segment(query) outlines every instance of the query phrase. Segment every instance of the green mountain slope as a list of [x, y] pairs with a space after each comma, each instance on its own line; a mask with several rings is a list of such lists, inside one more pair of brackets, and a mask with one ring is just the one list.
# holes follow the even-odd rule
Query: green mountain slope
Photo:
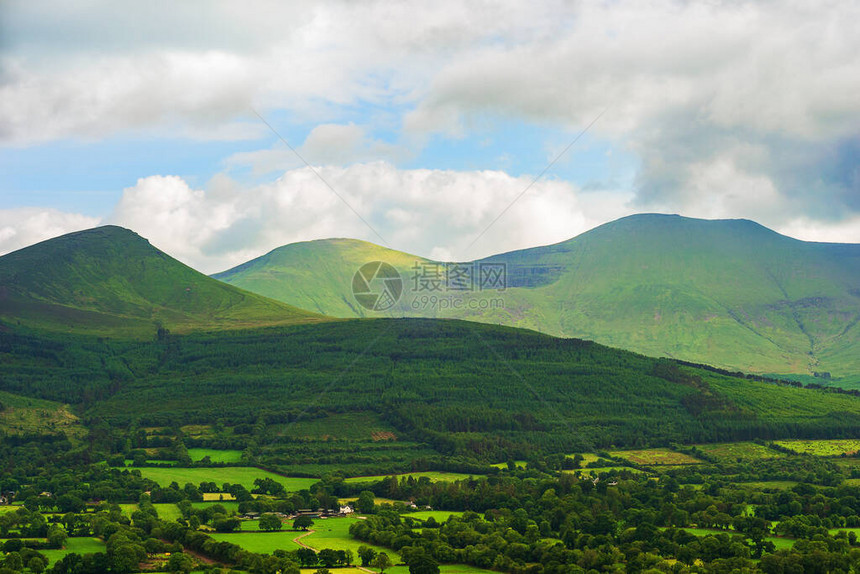
[[[676, 216], [647, 214], [620, 219], [558, 244], [497, 255], [474, 263], [475, 269], [482, 264], [499, 263], [506, 266], [508, 287], [505, 291], [439, 292], [443, 305], [424, 305], [428, 292], [414, 291], [412, 266], [425, 260], [357, 241], [333, 240], [291, 245], [217, 276], [224, 281], [301, 307], [312, 297], [315, 310], [333, 316], [348, 317], [375, 313], [357, 309], [350, 291], [352, 274], [367, 259], [389, 260], [403, 275], [405, 290], [400, 302], [389, 314], [411, 316], [452, 317], [531, 328], [555, 335], [581, 337], [647, 354], [667, 356], [752, 372], [807, 375], [828, 373], [846, 387], [860, 382], [860, 245], [810, 243], [788, 238], [748, 220], [707, 221]], [[325, 273], [315, 271], [314, 260], [324, 261]]]
[[356, 443], [321, 438], [315, 444], [302, 437], [288, 439], [297, 420], [317, 421], [325, 429], [327, 419], [363, 412], [393, 433], [397, 440], [365, 443], [363, 455], [394, 459], [429, 447], [438, 454], [496, 461], [537, 452], [564, 452], [610, 446], [788, 437], [854, 437], [860, 429], [859, 397], [820, 390], [802, 389], [719, 374], [575, 339], [560, 339], [525, 330], [466, 322], [416, 319], [355, 320], [241, 331], [194, 333], [132, 343], [77, 335], [0, 333], [0, 389], [76, 404], [87, 419], [105, 420], [120, 426], [136, 421], [141, 426], [226, 423], [246, 426], [244, 438], [236, 436], [239, 449], [252, 437], [261, 457], [287, 465], [307, 458], [309, 452], [323, 453], [332, 464], [355, 457]]
[[327, 239], [290, 244], [274, 250], [269, 253], [225, 272], [213, 275], [216, 279], [295, 306], [336, 317], [361, 317], [378, 315], [358, 304], [351, 293], [352, 277], [363, 264], [375, 261], [384, 261], [398, 269], [405, 279], [416, 262], [428, 262], [429, 260], [362, 241], [349, 239]]
[[116, 226], [107, 226], [61, 236], [0, 257], [0, 320], [6, 324], [65, 331], [137, 336], [153, 336], [159, 326], [180, 332], [199, 328], [212, 329], [243, 327], [323, 320], [319, 316], [216, 281], [171, 258], [131, 231]]

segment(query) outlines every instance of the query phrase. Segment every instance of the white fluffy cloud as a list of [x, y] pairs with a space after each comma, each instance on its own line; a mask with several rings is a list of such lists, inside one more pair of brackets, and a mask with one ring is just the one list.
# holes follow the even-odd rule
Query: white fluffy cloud
[[[529, 177], [514, 177], [499, 171], [401, 170], [386, 162], [371, 162], [342, 167], [321, 167], [316, 170], [370, 225], [366, 225], [308, 167], [289, 170], [274, 182], [246, 189], [224, 176], [215, 177], [204, 189], [195, 189], [179, 176], [149, 176], [126, 189], [110, 216], [104, 219], [35, 208], [0, 210], [0, 254], [65, 233], [111, 222], [132, 229], [169, 254], [206, 273], [215, 273], [244, 262], [286, 243], [332, 237], [358, 238], [440, 260], [467, 260], [516, 249], [566, 240], [599, 224], [634, 212], [633, 194], [612, 190], [585, 191], [560, 180], [538, 180], [496, 223], [492, 223], [531, 182]], [[712, 199], [710, 204], [688, 207], [702, 217], [731, 217], [734, 202], [746, 202], [766, 220], [767, 201], [760, 203], [758, 197], [775, 193], [766, 181], [752, 178], [737, 196], [719, 195], [725, 178], [737, 178], [728, 159], [717, 167], [701, 167], [702, 194]], [[797, 238], [814, 241], [860, 241], [860, 216], [835, 225], [808, 218], [789, 218], [786, 223], [772, 226], [778, 231]]]
[[[636, 155], [640, 166], [633, 188], [595, 198], [566, 183], [543, 181], [508, 213], [488, 242], [502, 249], [560, 239], [631, 210], [660, 210], [707, 217], [748, 217], [811, 237], [854, 238], [860, 209], [860, 97], [860, 41], [856, 31], [860, 4], [851, 0], [832, 0], [824, 5], [798, 1], [636, 2], [465, 2], [449, 0], [430, 2], [203, 2], [118, 4], [104, 0], [66, 4], [35, 0], [0, 4], [0, 143], [17, 147], [65, 139], [101, 138], [125, 132], [229, 140], [257, 138], [267, 130], [250, 111], [279, 112], [316, 126], [300, 150], [313, 165], [327, 165], [325, 172], [394, 247], [461, 258], [461, 244], [481, 231], [496, 206], [523, 182], [500, 173], [394, 169], [412, 154], [372, 138], [379, 125], [349, 124], [355, 108], [383, 110], [384, 119], [362, 117], [356, 121], [380, 122], [399, 141], [420, 142], [430, 134], [466, 135], [473, 119], [486, 115], [577, 130], [606, 109], [592, 133]], [[169, 246], [177, 254], [212, 269], [220, 252], [239, 258], [229, 245], [242, 242], [247, 253], [294, 239], [351, 234], [366, 237], [362, 224], [290, 154], [280, 147], [230, 156], [226, 165], [251, 166], [255, 173], [287, 172], [278, 182], [244, 191], [222, 177], [202, 191], [172, 178], [146, 178], [127, 191], [110, 220], [123, 221]]]
[[[528, 177], [515, 178], [498, 171], [465, 172], [432, 170], [400, 170], [383, 161], [342, 167], [318, 167], [319, 174], [370, 224], [366, 226], [308, 167], [285, 172], [277, 181], [251, 189], [240, 189], [224, 177], [211, 182], [207, 189], [193, 189], [178, 176], [156, 176], [140, 179], [134, 187], [128, 188], [108, 221], [136, 230], [166, 252], [206, 272], [216, 272], [248, 260], [282, 244], [318, 238], [351, 237], [389, 245], [395, 249], [445, 259], [470, 259], [504, 251], [565, 240], [602, 222], [608, 212], [617, 217], [631, 213], [617, 194], [605, 192], [583, 192], [562, 181], [538, 181], [494, 226], [490, 223], [531, 183]], [[469, 246], [483, 228], [488, 230], [473, 246]]]
[[64, 234], [93, 227], [99, 223], [99, 218], [92, 217], [50, 209], [34, 208], [18, 208], [14, 209], [0, 209], [0, 255]]

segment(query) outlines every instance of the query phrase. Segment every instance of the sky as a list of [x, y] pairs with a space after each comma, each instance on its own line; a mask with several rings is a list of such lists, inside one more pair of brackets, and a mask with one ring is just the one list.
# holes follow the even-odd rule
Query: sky
[[289, 242], [346, 236], [441, 260], [469, 260], [500, 252], [562, 241], [608, 221], [639, 212], [677, 213], [694, 218], [750, 218], [785, 234], [809, 241], [860, 242], [860, 2], [840, 0], [816, 2], [671, 1], [421, 2], [219, 1], [147, 2], [0, 0], [0, 255], [64, 233], [105, 224], [127, 226], [179, 260], [207, 273], [222, 271]]

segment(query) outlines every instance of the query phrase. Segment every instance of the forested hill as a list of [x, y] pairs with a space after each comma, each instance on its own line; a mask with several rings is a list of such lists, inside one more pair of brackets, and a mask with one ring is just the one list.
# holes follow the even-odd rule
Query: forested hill
[[[216, 277], [240, 287], [329, 315], [340, 317], [374, 315], [355, 304], [350, 292], [352, 276], [361, 265], [372, 260], [388, 261], [401, 272], [406, 288], [400, 303], [389, 315], [458, 318], [523, 327], [561, 336], [584, 338], [654, 356], [666, 356], [748, 372], [802, 375], [820, 382], [860, 387], [860, 245], [812, 243], [788, 238], [749, 220], [702, 220], [670, 215], [642, 214], [619, 219], [559, 244], [507, 253], [467, 264], [475, 270], [484, 264], [504, 264], [508, 273], [505, 292], [470, 290], [422, 290], [413, 282], [416, 265], [421, 273], [436, 264], [444, 284], [446, 268], [441, 264], [362, 242], [341, 239], [289, 245]], [[425, 305], [428, 294], [448, 300], [445, 306]], [[504, 306], [468, 304], [492, 298], [502, 298]]]
[[[756, 381], [679, 365], [671, 360], [655, 359], [577, 339], [561, 339], [517, 329], [457, 321], [392, 319], [356, 320], [278, 328], [172, 335], [146, 342], [122, 342], [71, 335], [0, 333], [0, 360], [4, 361], [0, 389], [70, 403], [87, 419], [123, 425], [174, 426], [196, 422], [243, 426], [253, 430], [254, 444], [262, 450], [309, 449], [299, 436], [291, 448], [286, 426], [299, 419], [330, 420], [362, 412], [396, 442], [371, 443], [377, 451], [428, 445], [437, 453], [494, 461], [531, 452], [574, 452], [597, 447], [762, 438], [856, 436], [860, 431], [860, 399], [854, 396]], [[354, 443], [326, 445], [326, 449], [355, 449]], [[325, 434], [338, 437], [337, 425], [333, 423]]]
[[0, 257], [0, 321], [12, 326], [22, 325], [63, 331], [96, 333], [110, 335], [154, 337], [158, 327], [179, 331], [201, 328], [216, 329], [315, 321], [323, 319], [319, 316], [216, 281], [173, 259], [133, 232], [117, 226], [105, 226], [55, 238]]

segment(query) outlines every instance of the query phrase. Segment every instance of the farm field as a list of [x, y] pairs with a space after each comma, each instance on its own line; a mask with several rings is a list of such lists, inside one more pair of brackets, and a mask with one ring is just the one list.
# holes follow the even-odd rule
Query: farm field
[[578, 454], [584, 458], [581, 462], [581, 466], [585, 467], [589, 464], [594, 463], [603, 458], [594, 453], [575, 453], [566, 455], [566, 457], [572, 459]]
[[68, 405], [52, 401], [28, 397], [23, 397], [10, 393], [0, 391], [0, 402], [5, 408], [0, 411], [0, 430], [9, 435], [18, 435], [48, 433], [62, 433], [74, 442], [80, 441], [86, 434], [86, 430], [80, 423], [79, 419], [71, 411]]
[[701, 464], [702, 461], [686, 454], [677, 452], [663, 448], [652, 449], [613, 451], [609, 453], [610, 455], [627, 460], [636, 464], [649, 466], [682, 465]]
[[[701, 528], [694, 528], [687, 527], [679, 529], [699, 537], [711, 535], [723, 534], [738, 535], [738, 533], [732, 530], [725, 530]], [[764, 539], [771, 542], [774, 544], [776, 550], [789, 549], [794, 545], [795, 539], [773, 536], [769, 536]]]
[[[248, 532], [259, 531], [259, 520], [242, 520], [240, 524], [240, 530], [243, 532]], [[288, 525], [286, 523], [282, 529], [282, 531], [286, 529]]]
[[258, 478], [269, 478], [283, 485], [287, 491], [296, 491], [308, 488], [319, 479], [286, 477], [253, 467], [197, 468], [164, 468], [136, 467], [135, 470], [140, 470], [142, 476], [153, 480], [162, 486], [167, 486], [175, 481], [181, 486], [187, 483], [198, 484], [202, 482], [215, 482], [220, 485], [224, 483], [239, 484], [250, 490], [254, 488], [254, 480]]
[[[495, 463], [490, 466], [501, 469], [507, 469], [508, 467], [507, 462], [502, 462], [498, 463]], [[515, 466], [518, 468], [527, 468], [527, 461], [514, 461]]]
[[206, 508], [210, 507], [214, 505], [220, 505], [224, 507], [228, 512], [238, 512], [239, 503], [235, 501], [213, 501], [209, 502], [192, 502], [192, 508], [199, 509]]
[[224, 541], [239, 545], [246, 550], [252, 552], [269, 554], [278, 549], [289, 551], [297, 550], [301, 547], [292, 540], [301, 533], [290, 531], [281, 531], [277, 532], [256, 532], [222, 533], [210, 532], [209, 536], [218, 541]]
[[[302, 542], [311, 547], [318, 550], [325, 548], [330, 548], [336, 550], [351, 550], [356, 557], [359, 546], [366, 545], [374, 548], [378, 551], [386, 551], [394, 563], [401, 561], [399, 554], [390, 548], [378, 547], [352, 538], [349, 532], [349, 527], [360, 519], [354, 518], [332, 518], [323, 520], [315, 520], [312, 527], [313, 533], [301, 539]], [[294, 534], [293, 537], [300, 535]]]
[[793, 481], [759, 481], [755, 482], [737, 483], [739, 487], [761, 490], [771, 489], [784, 490], [789, 489], [797, 485], [797, 482]]
[[848, 528], [841, 528], [829, 529], [828, 532], [833, 535], [837, 534], [839, 532], [844, 532], [848, 533], [853, 532], [860, 538], [860, 528], [855, 527], [851, 528]]
[[762, 445], [752, 442], [738, 442], [736, 443], [727, 443], [705, 444], [693, 445], [700, 451], [715, 458], [720, 462], [741, 462], [773, 458], [784, 457], [784, 454]]
[[160, 519], [163, 520], [173, 522], [182, 517], [181, 513], [177, 505], [172, 503], [158, 503], [153, 505], [157, 512]]
[[[442, 564], [439, 566], [440, 574], [492, 574], [492, 571], [469, 565], [461, 564]], [[409, 574], [409, 570], [407, 566], [395, 566], [386, 570], [386, 574]]]
[[394, 428], [379, 419], [377, 415], [370, 413], [357, 412], [332, 415], [321, 419], [301, 420], [287, 424], [273, 425], [273, 430], [281, 436], [320, 440], [334, 440], [371, 441], [375, 442], [386, 441], [394, 441], [398, 438], [394, 432]]
[[241, 462], [242, 451], [238, 450], [222, 450], [203, 448], [189, 448], [188, 453], [192, 461], [197, 462], [208, 456], [213, 463], [234, 463]]
[[774, 441], [774, 444], [790, 450], [799, 454], [810, 454], [818, 456], [839, 456], [845, 454], [849, 455], [860, 451], [860, 439], [835, 439], [833, 440], [780, 440]]
[[[476, 475], [439, 471], [426, 471], [393, 475], [399, 479], [410, 476], [415, 478], [416, 480], [423, 477], [429, 478], [433, 482], [441, 481], [444, 482], [452, 482], [466, 479]], [[374, 475], [372, 476], [364, 476], [352, 477], [345, 479], [346, 483], [376, 482], [392, 475]]]
[[580, 473], [585, 476], [595, 476], [601, 473], [612, 471], [628, 471], [634, 474], [647, 474], [647, 472], [643, 470], [635, 468], [623, 466], [611, 466], [607, 467], [583, 468], [582, 469], [564, 470], [563, 473], [572, 474]]
[[409, 517], [426, 520], [432, 517], [438, 522], [443, 522], [447, 520], [449, 516], [460, 516], [464, 513], [461, 511], [447, 511], [431, 510], [429, 511], [420, 511], [401, 515], [404, 517]]
[[40, 550], [40, 552], [46, 556], [52, 564], [69, 554], [74, 553], [82, 555], [90, 553], [104, 552], [106, 547], [105, 543], [100, 539], [92, 537], [83, 537], [79, 538], [68, 538], [64, 548], [53, 550]]
[[[374, 497], [375, 504], [379, 505], [390, 504], [388, 505], [401, 504], [407, 504], [406, 501], [390, 499], [391, 498]], [[356, 501], [359, 498], [356, 496], [354, 497], [347, 497], [339, 499], [339, 503], [343, 505], [349, 503]]]
[[126, 503], [124, 504], [120, 504], [118, 505], [124, 515], [130, 517], [132, 513], [139, 509], [137, 503]]
[[202, 493], [204, 503], [205, 502], [220, 502], [231, 501], [235, 500], [234, 494], [226, 493]]

